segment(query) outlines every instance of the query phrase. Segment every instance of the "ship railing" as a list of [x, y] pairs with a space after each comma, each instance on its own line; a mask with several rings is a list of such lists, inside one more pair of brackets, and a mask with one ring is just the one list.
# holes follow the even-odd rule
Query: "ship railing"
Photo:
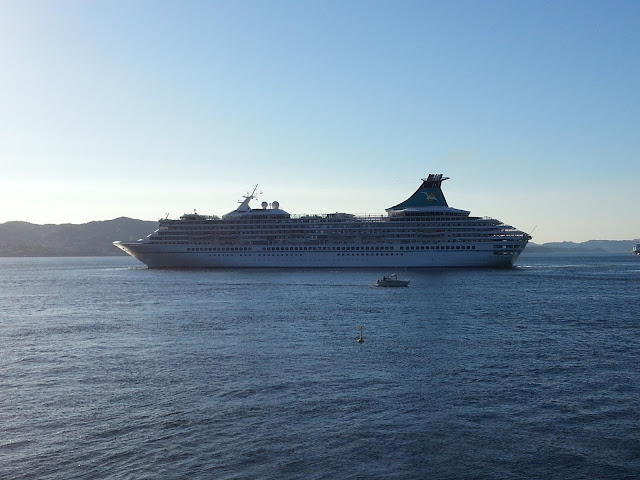
[[382, 222], [387, 221], [388, 217], [382, 214], [350, 214], [344, 217], [338, 216], [334, 213], [313, 214], [291, 214], [290, 219], [303, 219], [311, 221], [318, 220], [324, 221], [329, 220], [334, 220], [342, 221], [355, 220], [369, 222]]

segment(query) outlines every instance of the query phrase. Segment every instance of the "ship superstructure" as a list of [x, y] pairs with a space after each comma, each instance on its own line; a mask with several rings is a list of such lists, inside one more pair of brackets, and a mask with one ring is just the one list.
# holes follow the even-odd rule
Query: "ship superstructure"
[[530, 235], [492, 218], [470, 216], [470, 212], [449, 207], [441, 188], [441, 183], [449, 178], [439, 174], [430, 174], [412, 196], [403, 202], [387, 209], [387, 215], [356, 215], [345, 213], [309, 215], [292, 215], [281, 209], [278, 202], [262, 203], [261, 208], [250, 208], [250, 202], [256, 198], [256, 189], [246, 195], [238, 207], [221, 218], [197, 214], [184, 214], [179, 220], [161, 219], [157, 230], [144, 239], [133, 242], [113, 242], [116, 246], [152, 268], [231, 268], [248, 267], [341, 268], [379, 267], [400, 268], [452, 267], [511, 267], [530, 239]]

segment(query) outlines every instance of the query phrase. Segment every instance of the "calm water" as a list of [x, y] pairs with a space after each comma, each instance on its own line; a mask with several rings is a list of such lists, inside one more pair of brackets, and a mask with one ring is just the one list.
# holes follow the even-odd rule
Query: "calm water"
[[[371, 286], [386, 271], [333, 271], [152, 271], [129, 258], [0, 258], [0, 479], [311, 479], [640, 479], [640, 256], [563, 257], [523, 255], [514, 270], [465, 270], [409, 271], [410, 288], [384, 289]], [[363, 325], [364, 343], [355, 342]]]

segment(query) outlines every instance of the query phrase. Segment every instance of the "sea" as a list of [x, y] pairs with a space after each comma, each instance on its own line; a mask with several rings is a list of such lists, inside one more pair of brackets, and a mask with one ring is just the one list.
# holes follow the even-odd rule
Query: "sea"
[[513, 269], [450, 269], [397, 271], [399, 277], [411, 279], [409, 288], [376, 288], [376, 279], [393, 272], [374, 270], [151, 270], [129, 257], [39, 258], [0, 258], [0, 479], [32, 479], [562, 479], [640, 479], [640, 257], [629, 254], [565, 256], [557, 254], [523, 253]]

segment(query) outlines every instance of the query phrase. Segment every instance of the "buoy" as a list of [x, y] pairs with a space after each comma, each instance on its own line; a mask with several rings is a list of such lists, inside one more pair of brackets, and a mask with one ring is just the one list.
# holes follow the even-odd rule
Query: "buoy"
[[356, 341], [359, 343], [363, 343], [364, 341], [362, 333], [363, 329], [363, 326], [361, 326], [360, 329], [360, 336], [358, 340]]

